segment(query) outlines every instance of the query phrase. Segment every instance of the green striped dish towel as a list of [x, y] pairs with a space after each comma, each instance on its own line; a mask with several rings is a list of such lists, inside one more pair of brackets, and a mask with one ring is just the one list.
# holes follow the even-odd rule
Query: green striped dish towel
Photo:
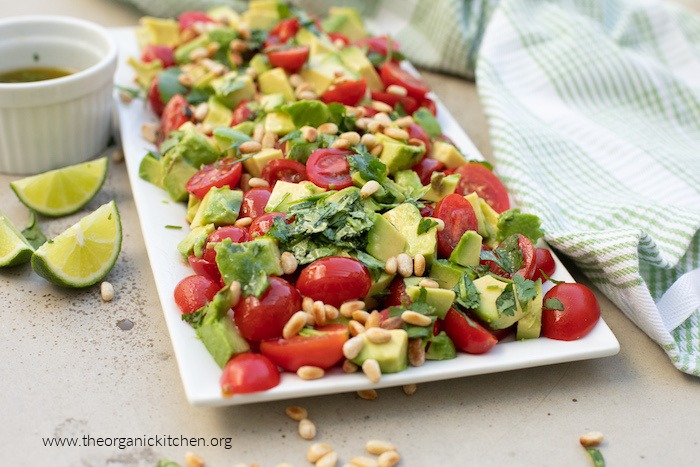
[[[650, 0], [500, 0], [381, 0], [368, 11], [370, 24], [382, 26], [377, 32], [394, 34], [407, 56], [419, 66], [469, 77], [476, 75], [477, 86], [490, 123], [496, 170], [520, 206], [542, 217], [548, 242], [571, 259], [629, 318], [665, 350], [677, 369], [700, 377], [700, 109], [700, 18], [666, 1]], [[153, 14], [174, 14], [202, 3], [194, 0], [130, 0]], [[318, 11], [329, 4], [318, 0], [295, 2]], [[238, 7], [241, 0], [227, 0]]]

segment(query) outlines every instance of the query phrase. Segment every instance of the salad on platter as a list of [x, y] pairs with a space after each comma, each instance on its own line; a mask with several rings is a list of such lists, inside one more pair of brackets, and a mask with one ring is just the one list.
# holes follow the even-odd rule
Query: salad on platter
[[142, 128], [143, 137], [154, 145], [138, 165], [138, 177], [164, 190], [172, 201], [186, 205], [187, 232], [183, 232], [176, 250], [192, 272], [178, 282], [171, 294], [176, 305], [214, 362], [221, 368], [220, 389], [225, 396], [262, 392], [278, 386], [284, 373], [314, 381], [329, 373], [362, 373], [375, 385], [385, 376], [455, 358], [462, 354], [487, 355], [498, 343], [542, 339], [575, 341], [592, 332], [601, 314], [594, 294], [581, 284], [551, 280], [557, 266], [551, 252], [538, 241], [544, 235], [538, 218], [510, 205], [509, 193], [487, 163], [463, 153], [442, 130], [435, 99], [427, 84], [405, 66], [399, 45], [388, 36], [368, 36], [361, 17], [354, 9], [334, 7], [323, 21], [285, 3], [261, 0], [252, 2], [242, 15], [227, 7], [181, 14], [177, 20], [145, 17], [137, 33], [141, 56], [128, 58], [137, 82], [159, 122]]

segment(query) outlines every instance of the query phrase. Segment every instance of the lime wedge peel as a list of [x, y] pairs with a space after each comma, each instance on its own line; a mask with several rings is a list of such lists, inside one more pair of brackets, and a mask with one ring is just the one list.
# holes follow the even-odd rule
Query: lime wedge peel
[[20, 265], [29, 262], [34, 250], [21, 233], [5, 215], [0, 210], [0, 267], [6, 267]]
[[78, 288], [93, 285], [105, 277], [113, 267], [121, 250], [122, 232], [119, 214], [115, 201], [111, 201], [86, 216], [53, 239], [38, 248], [31, 258], [32, 268], [37, 274], [58, 285]]
[[41, 214], [52, 217], [58, 217], [76, 212], [91, 200], [101, 188], [106, 178], [108, 169], [108, 157], [98, 159], [42, 173], [11, 182], [10, 186], [23, 204]]

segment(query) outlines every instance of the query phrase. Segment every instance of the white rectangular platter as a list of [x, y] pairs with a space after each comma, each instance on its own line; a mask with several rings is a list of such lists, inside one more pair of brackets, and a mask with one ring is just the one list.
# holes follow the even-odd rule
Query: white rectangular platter
[[[199, 406], [224, 406], [347, 392], [373, 388], [380, 388], [448, 379], [614, 355], [619, 351], [619, 343], [602, 318], [592, 332], [582, 339], [570, 343], [543, 338], [501, 343], [485, 355], [471, 355], [460, 353], [456, 359], [445, 361], [431, 361], [420, 367], [410, 368], [402, 373], [383, 375], [380, 383], [372, 384], [363, 374], [344, 374], [339, 368], [330, 372], [322, 379], [311, 381], [302, 380], [294, 374], [284, 373], [280, 385], [268, 391], [226, 398], [222, 396], [219, 384], [221, 371], [189, 325], [181, 320], [181, 314], [173, 299], [173, 291], [177, 283], [192, 272], [176, 250], [176, 246], [188, 231], [185, 205], [172, 202], [166, 192], [139, 178], [138, 171], [141, 160], [147, 151], [154, 148], [141, 137], [142, 123], [157, 121], [155, 116], [139, 99], [126, 104], [115, 98], [118, 110], [121, 138], [129, 177], [154, 278], [187, 398], [191, 404]], [[138, 57], [139, 53], [133, 28], [125, 28], [112, 31], [120, 47], [119, 65], [115, 78], [116, 84], [133, 88], [133, 72], [126, 62], [129, 56]], [[445, 107], [438, 102], [438, 118], [444, 131], [470, 158], [480, 158], [479, 152]], [[573, 279], [558, 260], [554, 279], [571, 282]], [[179, 229], [165, 228], [173, 225], [183, 227]]]

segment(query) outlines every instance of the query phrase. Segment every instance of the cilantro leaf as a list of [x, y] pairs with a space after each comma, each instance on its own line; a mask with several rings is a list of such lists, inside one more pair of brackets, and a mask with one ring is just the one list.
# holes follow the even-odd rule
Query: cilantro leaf
[[498, 228], [496, 240], [501, 241], [515, 234], [521, 234], [527, 237], [535, 244], [540, 237], [544, 236], [544, 232], [541, 228], [541, 221], [536, 215], [524, 213], [521, 213], [519, 209], [513, 208], [500, 214], [498, 221]]
[[457, 284], [453, 288], [456, 294], [455, 302], [467, 309], [475, 309], [480, 303], [480, 295], [469, 274], [464, 273]]
[[518, 243], [518, 238], [517, 234], [508, 237], [493, 250], [484, 250], [481, 252], [480, 259], [492, 261], [507, 273], [512, 274], [519, 270], [523, 264], [523, 256]]
[[563, 311], [565, 308], [563, 303], [557, 298], [549, 298], [544, 302], [543, 307], [544, 308], [551, 310]]
[[429, 218], [422, 218], [419, 222], [417, 229], [417, 234], [420, 235], [429, 231], [433, 227], [438, 225], [439, 224], [435, 221]]
[[202, 323], [205, 316], [206, 305], [201, 308], [191, 313], [182, 314], [181, 319], [186, 322], [190, 324], [194, 328], [199, 327]]
[[517, 298], [520, 303], [522, 309], [525, 310], [527, 307], [528, 302], [529, 302], [537, 297], [537, 291], [535, 282], [524, 278], [518, 274], [513, 275], [513, 282], [515, 290], [517, 293]]
[[415, 113], [414, 111], [413, 117], [417, 124], [421, 126], [431, 138], [436, 138], [442, 135], [442, 128], [433, 115], [429, 110], [424, 107], [420, 107]]
[[182, 72], [179, 67], [171, 67], [161, 71], [158, 75], [158, 89], [162, 102], [168, 102], [176, 94], [186, 95], [188, 88], [184, 86], [178, 80], [179, 76]]
[[514, 316], [517, 308], [513, 284], [509, 283], [504, 289], [500, 296], [496, 299], [496, 304], [499, 315]]
[[269, 259], [275, 256], [279, 257], [279, 252], [270, 251], [277, 248], [275, 242], [264, 238], [242, 243], [232, 243], [229, 238], [217, 243], [214, 247], [216, 254], [216, 262], [226, 284], [237, 281], [241, 284], [243, 296], [251, 295], [260, 297], [269, 287], [268, 274], [281, 275], [282, 271], [278, 261]]
[[362, 179], [366, 181], [374, 180], [381, 183], [387, 178], [386, 173], [386, 165], [379, 160], [378, 158], [373, 156], [363, 148], [358, 148], [357, 153], [347, 156], [347, 158], [351, 171], [358, 172]]

